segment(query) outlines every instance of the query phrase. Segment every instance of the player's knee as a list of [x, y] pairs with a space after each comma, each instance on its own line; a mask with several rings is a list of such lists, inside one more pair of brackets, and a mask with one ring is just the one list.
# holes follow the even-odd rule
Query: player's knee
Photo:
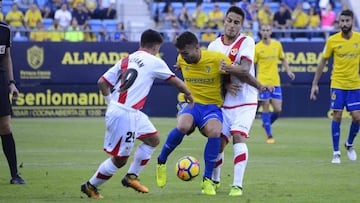
[[117, 168], [120, 168], [124, 166], [125, 165], [126, 165], [128, 158], [129, 157], [112, 157], [112, 161]]
[[178, 125], [177, 128], [180, 132], [184, 134], [188, 134], [190, 131], [190, 134], [193, 130], [192, 125], [185, 125], [181, 124], [183, 125]]
[[0, 126], [0, 135], [5, 135], [11, 133], [11, 127], [10, 123], [4, 122], [6, 123], [1, 123]]

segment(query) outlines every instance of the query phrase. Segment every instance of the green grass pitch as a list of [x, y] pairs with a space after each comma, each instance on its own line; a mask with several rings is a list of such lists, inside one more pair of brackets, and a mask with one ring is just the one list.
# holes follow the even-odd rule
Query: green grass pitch
[[[16, 118], [11, 121], [17, 146], [18, 161], [20, 173], [29, 184], [22, 186], [9, 184], [9, 171], [4, 155], [0, 155], [0, 202], [12, 203], [19, 202], [101, 202], [149, 202], [153, 203], [182, 202], [212, 203], [241, 202], [253, 203], [258, 202], [298, 202], [302, 203], [315, 202], [360, 202], [360, 160], [353, 162], [348, 160], [343, 144], [347, 136], [350, 120], [345, 118], [342, 123], [341, 147], [342, 157], [342, 163], [338, 165], [331, 164], [332, 150], [330, 131], [330, 120], [326, 118], [281, 118], [272, 127], [277, 142], [272, 145], [266, 144], [263, 130], [259, 119], [255, 120], [248, 142], [249, 154], [249, 159], [244, 181], [244, 194], [240, 197], [229, 197], [228, 194], [233, 177], [233, 167], [232, 162], [233, 154], [232, 146], [228, 145], [225, 152], [225, 162], [222, 171], [222, 184], [216, 196], [205, 196], [201, 194], [200, 186], [201, 176], [190, 182], [180, 181], [175, 174], [175, 164], [177, 159], [185, 155], [191, 155], [199, 159], [201, 166], [201, 175], [203, 171], [203, 150], [206, 139], [197, 132], [186, 138], [170, 157], [168, 161], [168, 182], [165, 188], [156, 187], [155, 174], [156, 158], [162, 146], [158, 147], [151, 160], [141, 174], [140, 179], [143, 184], [149, 187], [151, 193], [145, 194], [138, 193], [121, 185], [121, 179], [128, 169], [129, 163], [116, 174], [106, 183], [99, 188], [105, 199], [99, 200], [93, 200], [86, 197], [80, 191], [80, 185], [91, 177], [101, 162], [108, 157], [102, 150], [104, 131], [104, 118], [64, 118], [24, 119]], [[161, 136], [161, 145], [163, 144], [168, 132], [175, 126], [176, 118], [151, 118]], [[358, 137], [355, 141], [355, 147], [360, 153], [360, 141]]]

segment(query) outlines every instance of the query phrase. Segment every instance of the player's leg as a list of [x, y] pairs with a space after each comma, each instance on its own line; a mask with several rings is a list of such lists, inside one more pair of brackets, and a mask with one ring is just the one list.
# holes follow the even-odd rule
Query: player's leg
[[[16, 146], [12, 132], [11, 125], [11, 106], [9, 98], [9, 94], [7, 81], [2, 78], [0, 86], [0, 135], [2, 143], [3, 152], [7, 160], [10, 171], [11, 177], [10, 184], [26, 184], [26, 182], [19, 176], [17, 167], [17, 163]], [[0, 73], [0, 78], [3, 77], [3, 73]]]
[[104, 150], [113, 157], [107, 159], [100, 164], [97, 170], [91, 178], [85, 183], [81, 185], [81, 191], [91, 198], [97, 199], [104, 198], [98, 191], [98, 187], [103, 184], [107, 181], [117, 172], [119, 168], [123, 167], [126, 163], [132, 149], [134, 145], [134, 141], [135, 137], [133, 132], [135, 132], [135, 127], [129, 124], [135, 123], [135, 118], [131, 118], [127, 110], [119, 108], [114, 105], [109, 105], [106, 114], [105, 119], [106, 129], [104, 141]]
[[215, 189], [217, 190], [220, 186], [221, 178], [221, 167], [223, 166], [224, 162], [224, 150], [229, 141], [228, 137], [224, 135], [221, 135], [220, 143], [221, 141], [220, 147], [220, 151], [216, 160], [216, 162], [212, 175], [212, 179], [215, 185]]
[[149, 119], [148, 116], [141, 112], [138, 112], [137, 121], [135, 124], [136, 126], [136, 138], [144, 142], [140, 144], [135, 151], [133, 160], [130, 166], [126, 175], [122, 180], [122, 184], [127, 187], [130, 187], [139, 192], [147, 193], [149, 190], [147, 187], [141, 184], [138, 178], [141, 172], [147, 164], [159, 143], [160, 143], [160, 137], [159, 137], [156, 129]]
[[194, 130], [194, 119], [193, 114], [195, 114], [197, 106], [196, 105], [192, 108], [190, 110], [187, 106], [179, 111], [178, 119], [177, 123], [177, 127], [170, 131], [164, 144], [162, 147], [161, 151], [157, 158], [156, 174], [156, 178], [158, 187], [164, 187], [166, 184], [166, 162], [168, 158], [168, 157], [172, 152], [182, 141], [185, 135]]
[[270, 113], [270, 120], [271, 124], [275, 122], [279, 116], [282, 111], [282, 90], [280, 86], [276, 86], [271, 94], [271, 101], [270, 99], [271, 104], [273, 107], [273, 112]]
[[350, 124], [350, 128], [347, 140], [345, 143], [345, 148], [347, 149], [347, 153], [349, 160], [354, 161], [357, 159], [357, 155], [353, 146], [353, 143], [356, 136], [358, 134], [360, 121], [360, 104], [359, 106], [360, 100], [360, 90], [349, 90], [351, 91], [346, 91], [348, 92], [347, 99], [347, 110], [352, 113], [351, 114], [352, 118], [352, 123]]
[[262, 127], [264, 128], [267, 139], [267, 140], [272, 139], [271, 125], [270, 110], [270, 92], [266, 91], [264, 92], [260, 92], [259, 94], [259, 98], [262, 109], [261, 117], [262, 119]]
[[204, 153], [205, 168], [204, 171], [202, 187], [202, 193], [208, 195], [214, 195], [216, 194], [214, 182], [211, 180], [213, 172], [220, 149], [220, 145], [221, 143], [220, 138], [222, 127], [222, 114], [221, 109], [214, 105], [202, 105], [201, 114], [202, 112], [201, 118], [203, 118], [198, 125], [202, 127], [200, 129], [203, 134], [207, 136], [207, 142], [205, 146]]
[[231, 196], [241, 196], [243, 188], [243, 181], [247, 165], [248, 159], [249, 154], [248, 149], [246, 142], [253, 122], [255, 118], [257, 106], [244, 106], [232, 110], [235, 115], [239, 115], [234, 117], [234, 121], [231, 127], [231, 132], [233, 139], [233, 144], [234, 156], [233, 160], [234, 166], [234, 178], [232, 187], [229, 194]]
[[332, 163], [341, 163], [340, 155], [341, 155], [339, 148], [340, 134], [340, 128], [342, 117], [342, 111], [345, 105], [345, 102], [344, 91], [339, 89], [331, 88], [330, 107], [331, 110], [333, 110], [333, 116], [331, 124], [331, 130], [333, 149], [333, 158], [331, 162]]

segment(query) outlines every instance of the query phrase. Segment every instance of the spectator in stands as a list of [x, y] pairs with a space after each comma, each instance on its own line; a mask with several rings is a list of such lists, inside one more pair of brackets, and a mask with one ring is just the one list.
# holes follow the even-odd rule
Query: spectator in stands
[[174, 22], [177, 22], [177, 17], [174, 11], [174, 9], [170, 2], [167, 2], [164, 7], [162, 12], [161, 19], [161, 25], [162, 29], [171, 29]]
[[92, 28], [90, 24], [86, 23], [85, 24], [83, 28], [84, 32], [84, 41], [87, 42], [96, 42], [97, 38], [95, 33], [92, 30]]
[[[309, 16], [304, 12], [302, 3], [298, 3], [296, 7], [292, 13], [292, 24], [293, 28], [298, 29], [306, 29], [309, 23]], [[302, 32], [296, 32], [292, 34], [293, 38], [302, 37], [306, 37], [306, 33]]]
[[101, 15], [100, 19], [115, 19], [116, 17], [117, 12], [116, 11], [116, 7], [115, 3], [110, 3], [109, 7], [103, 10]]
[[77, 6], [72, 12], [72, 18], [75, 18], [78, 22], [78, 24], [82, 29], [86, 22], [89, 18], [88, 10], [85, 7], [83, 3], [79, 2], [78, 4], [77, 2]]
[[259, 9], [258, 14], [258, 19], [260, 26], [264, 24], [268, 24], [272, 25], [273, 23], [274, 16], [274, 12], [271, 9], [269, 4], [267, 3], [263, 3], [262, 7]]
[[97, 41], [100, 42], [106, 42], [110, 41], [110, 37], [108, 33], [107, 32], [105, 27], [102, 27], [99, 32], [98, 34]]
[[72, 16], [72, 15], [70, 11], [69, 11], [66, 3], [63, 3], [60, 9], [56, 10], [54, 18], [55, 19], [59, 21], [59, 24], [63, 29], [67, 29], [68, 25], [69, 27], [71, 22]]
[[333, 10], [332, 4], [330, 3], [328, 3], [326, 7], [321, 10], [321, 28], [326, 30], [330, 30], [333, 29], [333, 24], [336, 19], [336, 14]]
[[[94, 14], [100, 19], [104, 19], [105, 16], [108, 11], [108, 8], [112, 5], [110, 4], [114, 4], [117, 2], [114, 0], [98, 0], [98, 6], [99, 4], [97, 11], [94, 12], [98, 14]], [[111, 6], [114, 8], [114, 5]]]
[[89, 16], [93, 19], [97, 19], [98, 18], [97, 14], [98, 8], [98, 4], [97, 0], [84, 0], [85, 7], [88, 11]]
[[[19, 10], [24, 13], [33, 6], [31, 5], [38, 2], [35, 1], [37, 0], [18, 0], [14, 1], [18, 6]], [[35, 25], [36, 27], [36, 24]]]
[[38, 22], [42, 22], [43, 21], [42, 16], [37, 4], [35, 3], [34, 2], [31, 6], [31, 8], [26, 11], [24, 19], [26, 27], [30, 29], [33, 29], [37, 27], [38, 26]]
[[208, 13], [209, 19], [208, 26], [212, 29], [223, 29], [223, 23], [225, 14], [220, 9], [219, 5], [215, 3], [213, 9], [213, 10]]
[[82, 30], [81, 30], [79, 25], [78, 24], [77, 20], [74, 17], [71, 21], [71, 26], [68, 27], [66, 32], [65, 33], [65, 40], [71, 42], [80, 42], [84, 40], [84, 34]]
[[41, 13], [43, 18], [54, 18], [54, 11], [51, 7], [49, 3], [50, 2], [46, 2], [42, 5], [44, 6], [39, 7]]
[[112, 40], [116, 42], [127, 42], [129, 40], [128, 36], [125, 31], [125, 28], [123, 22], [119, 22], [117, 25], [117, 30], [113, 33], [113, 37]]
[[11, 9], [7, 14], [5, 18], [6, 22], [14, 29], [18, 30], [19, 29], [24, 28], [24, 14], [19, 9], [17, 4], [15, 3], [13, 4]]
[[308, 13], [309, 19], [308, 29], [316, 32], [309, 32], [309, 36], [310, 38], [315, 37], [319, 37], [320, 35], [317, 31], [319, 30], [320, 26], [320, 17], [318, 13], [316, 12], [316, 8], [313, 6], [312, 5], [309, 9]]
[[185, 29], [187, 29], [191, 27], [192, 23], [192, 19], [191, 15], [188, 11], [186, 6], [184, 5], [186, 4], [184, 4], [181, 9], [181, 11], [178, 16], [177, 19], [180, 26], [180, 28]]
[[49, 41], [55, 42], [59, 42], [64, 40], [64, 30], [59, 24], [59, 20], [55, 19], [54, 18], [53, 24], [49, 29], [49, 34], [48, 32], [49, 36], [48, 34]]
[[200, 38], [202, 42], [210, 42], [214, 41], [217, 37], [217, 36], [216, 32], [212, 31], [210, 27], [204, 32], [202, 32]]
[[71, 11], [77, 8], [80, 3], [83, 4], [84, 2], [84, 0], [67, 0], [67, 2], [69, 6], [69, 8]]
[[205, 29], [207, 24], [209, 20], [208, 16], [202, 9], [202, 4], [200, 3], [198, 3], [196, 7], [196, 9], [192, 15], [193, 23], [197, 29]]
[[30, 37], [29, 35], [30, 40], [39, 42], [46, 41], [48, 40], [48, 36], [49, 34], [47, 30], [46, 30], [42, 21], [37, 21], [36, 28], [30, 32]]
[[281, 30], [283, 31], [279, 32], [275, 32], [274, 30], [274, 34], [276, 38], [286, 37], [290, 37], [288, 35], [287, 29], [291, 28], [291, 24], [292, 20], [291, 18], [291, 14], [287, 8], [285, 4], [282, 3], [279, 8], [279, 10], [275, 13], [273, 21], [274, 23], [274, 28]]
[[243, 27], [247, 29], [251, 29], [253, 26], [259, 26], [257, 25], [256, 25], [257, 19], [257, 11], [254, 4], [251, 3], [246, 0], [242, 0], [240, 3], [240, 7], [244, 10], [245, 14], [245, 19]]

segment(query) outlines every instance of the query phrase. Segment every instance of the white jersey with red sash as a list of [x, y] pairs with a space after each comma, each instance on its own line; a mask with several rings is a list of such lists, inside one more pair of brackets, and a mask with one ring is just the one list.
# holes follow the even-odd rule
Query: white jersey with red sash
[[[169, 69], [167, 64], [161, 59], [144, 51], [139, 50], [122, 59], [116, 64], [107, 71], [102, 77], [107, 83], [113, 87], [113, 91], [111, 95], [111, 100], [115, 100], [119, 103], [132, 108], [137, 109], [141, 109], [144, 105], [155, 78], [167, 80], [175, 76], [173, 72]], [[120, 94], [119, 90], [122, 84], [119, 78], [120, 74], [125, 72], [128, 69], [135, 69], [137, 72], [137, 76], [133, 84], [125, 91]]]
[[[225, 54], [229, 56], [232, 61], [239, 64], [241, 60], [247, 60], [252, 62], [250, 73], [252, 75], [255, 77], [255, 70], [253, 60], [254, 60], [255, 46], [254, 40], [250, 37], [243, 34], [240, 34], [235, 41], [231, 44], [224, 44], [222, 36], [218, 38], [209, 44], [208, 49], [211, 50], [218, 51]], [[242, 82], [237, 78], [235, 76], [231, 76], [231, 83], [240, 83], [242, 87], [238, 92], [236, 97], [226, 92], [223, 108], [233, 108], [246, 105], [257, 105], [257, 97], [258, 93], [257, 89], [247, 84]]]

